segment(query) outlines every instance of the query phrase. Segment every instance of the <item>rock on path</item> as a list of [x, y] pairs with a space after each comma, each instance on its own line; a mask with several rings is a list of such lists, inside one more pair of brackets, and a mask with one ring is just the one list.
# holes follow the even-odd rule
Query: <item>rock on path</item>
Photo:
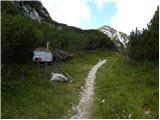
[[93, 103], [94, 88], [94, 84], [96, 76], [96, 73], [99, 67], [100, 67], [106, 62], [105, 58], [104, 60], [100, 61], [95, 65], [92, 68], [89, 72], [87, 77], [86, 79], [84, 91], [82, 92], [81, 97], [79, 104], [75, 107], [76, 114], [75, 115], [70, 118], [72, 119], [80, 119], [89, 118], [90, 116], [90, 109]]

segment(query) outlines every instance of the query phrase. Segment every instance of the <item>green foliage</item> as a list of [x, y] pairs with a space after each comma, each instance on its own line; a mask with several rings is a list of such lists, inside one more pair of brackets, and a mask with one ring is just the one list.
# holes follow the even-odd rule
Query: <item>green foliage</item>
[[37, 43], [37, 41], [34, 35], [33, 27], [34, 23], [32, 20], [26, 17], [22, 17], [21, 15], [14, 15], [16, 16], [9, 15], [5, 13], [2, 13], [1, 16], [2, 17], [1, 22], [2, 22], [1, 27], [1, 33], [2, 37], [1, 42], [2, 51], [1, 53], [3, 57], [2, 58], [2, 64], [5, 63], [9, 63], [11, 60], [14, 64], [14, 62], [19, 63], [27, 62], [30, 58], [32, 53], [32, 49], [34, 48]]
[[99, 31], [95, 30], [86, 30], [88, 31], [84, 31], [86, 32], [85, 37], [84, 43], [83, 44], [85, 45], [83, 45], [85, 49], [90, 50], [92, 50], [98, 48], [104, 48], [110, 50], [116, 50], [116, 48], [113, 41], [110, 40], [110, 38], [103, 34]]
[[127, 47], [128, 47], [128, 55], [131, 61], [135, 61], [133, 62], [138, 63], [143, 62], [147, 60], [149, 61], [158, 62], [159, 58], [159, 7], [157, 7], [157, 11], [155, 13], [148, 26], [148, 29], [143, 29], [143, 31], [139, 31], [136, 27], [136, 31], [134, 32], [133, 30], [130, 34], [130, 40]]
[[15, 15], [20, 13], [20, 11], [18, 10], [19, 9], [14, 6], [13, 5], [11, 2], [5, 1], [1, 1], [1, 10], [2, 14], [4, 11], [5, 13]]

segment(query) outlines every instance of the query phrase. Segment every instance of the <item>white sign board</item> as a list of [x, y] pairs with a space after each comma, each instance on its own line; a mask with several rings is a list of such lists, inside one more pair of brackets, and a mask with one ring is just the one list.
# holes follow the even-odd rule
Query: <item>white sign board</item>
[[33, 61], [40, 62], [51, 62], [53, 58], [53, 56], [51, 52], [43, 51], [33, 51], [33, 59], [32, 57]]

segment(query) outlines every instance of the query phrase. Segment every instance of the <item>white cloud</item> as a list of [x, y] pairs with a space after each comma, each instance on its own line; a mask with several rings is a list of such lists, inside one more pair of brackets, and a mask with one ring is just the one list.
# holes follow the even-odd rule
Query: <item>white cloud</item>
[[95, 2], [96, 4], [96, 8], [97, 6], [98, 10], [102, 10], [104, 6], [105, 3], [113, 3], [117, 0], [94, 0], [90, 1], [92, 0], [86, 0], [89, 2]]
[[58, 22], [67, 24], [73, 26], [80, 26], [80, 23], [85, 22], [87, 23], [88, 22], [91, 20], [91, 11], [88, 4], [85, 0], [41, 0], [43, 4], [47, 9], [49, 13], [53, 20], [57, 21]]
[[86, 0], [89, 2], [95, 2], [96, 4], [96, 6], [98, 10], [102, 10], [104, 6], [105, 3], [115, 3], [117, 1], [115, 0]]
[[153, 16], [158, 4], [158, 0], [117, 0], [116, 3], [117, 10], [118, 10], [116, 14], [111, 19], [111, 27], [112, 27], [120, 31], [124, 32], [128, 34], [137, 27], [138, 27], [138, 29], [146, 28], [147, 27], [147, 23], [149, 23], [149, 22]]
[[100, 10], [104, 7], [104, 0], [96, 0], [95, 3], [96, 1], [96, 5], [99, 11]]
[[[117, 10], [116, 15], [111, 18], [111, 22], [110, 26], [120, 31], [124, 32], [128, 34], [137, 27], [140, 29], [145, 28], [147, 23], [150, 21], [157, 7], [158, 3], [159, 0], [41, 0], [44, 6], [45, 7], [46, 7], [52, 18], [54, 20], [58, 22], [64, 23], [72, 26], [81, 27], [83, 26], [83, 29], [89, 28], [93, 28], [91, 24], [91, 20], [94, 19], [92, 20], [99, 19], [94, 16], [90, 16], [92, 11], [92, 15], [93, 15], [94, 10], [91, 11], [90, 5], [91, 2], [94, 2], [96, 5], [98, 10], [102, 10], [104, 6], [105, 8], [105, 3], [115, 3]], [[105, 11], [108, 12], [110, 11]]]

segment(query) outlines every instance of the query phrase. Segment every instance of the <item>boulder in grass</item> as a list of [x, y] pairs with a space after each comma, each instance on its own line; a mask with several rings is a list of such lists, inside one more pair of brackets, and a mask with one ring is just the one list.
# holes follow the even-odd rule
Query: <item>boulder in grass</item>
[[51, 80], [56, 81], [68, 81], [68, 78], [63, 75], [64, 74], [56, 73], [51, 73], [52, 76], [50, 80], [53, 81]]
[[70, 53], [62, 50], [55, 50], [53, 53], [53, 59], [56, 61], [62, 61], [70, 58], [73, 57], [73, 54]]

